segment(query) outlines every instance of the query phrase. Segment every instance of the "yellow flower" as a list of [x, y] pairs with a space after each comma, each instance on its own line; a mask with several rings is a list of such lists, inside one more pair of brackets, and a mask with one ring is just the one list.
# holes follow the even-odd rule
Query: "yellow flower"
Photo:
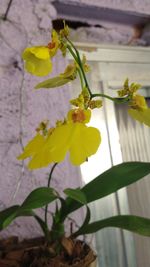
[[68, 152], [69, 152], [70, 156], [70, 160], [72, 164], [76, 165], [80, 165], [81, 164], [87, 160], [87, 158], [96, 153], [97, 150], [99, 146], [101, 139], [99, 131], [96, 128], [92, 127], [88, 127], [84, 124], [79, 122], [73, 123], [74, 122], [63, 125], [55, 129], [55, 130], [51, 137], [51, 141], [53, 144], [52, 151], [52, 155], [54, 162], [59, 162], [63, 160]]
[[54, 162], [59, 162], [63, 160], [68, 152], [69, 152], [70, 156], [70, 160], [72, 164], [77, 165], [79, 165], [86, 161], [88, 157], [96, 153], [101, 141], [100, 133], [97, 128], [85, 126], [85, 123], [89, 122], [91, 115], [91, 111], [89, 110], [75, 109], [68, 112], [68, 119], [67, 123], [56, 128], [52, 135], [50, 140], [51, 144], [52, 148], [51, 146], [52, 155]]
[[79, 165], [86, 161], [88, 157], [96, 153], [101, 141], [100, 133], [97, 128], [85, 126], [85, 123], [89, 122], [91, 115], [90, 110], [73, 109], [69, 112], [67, 119], [64, 123], [57, 123], [56, 128], [51, 131], [48, 131], [46, 137], [38, 133], [27, 145], [24, 149], [24, 152], [17, 158], [21, 160], [26, 158], [31, 157], [31, 161], [29, 163], [28, 168], [33, 169], [41, 168], [47, 166], [53, 162], [59, 162], [63, 161], [68, 151], [70, 155], [70, 161], [75, 165]]
[[37, 76], [45, 76], [49, 74], [52, 70], [52, 61], [51, 63], [49, 48], [44, 46], [37, 46], [33, 47], [30, 47], [25, 49], [22, 55], [22, 57], [25, 61], [25, 69], [30, 73]]
[[144, 97], [140, 95], [134, 95], [132, 99], [130, 104], [131, 108], [131, 109], [128, 110], [129, 115], [134, 119], [137, 120], [142, 123], [147, 124], [145, 125], [150, 126], [150, 108], [148, 108], [147, 104]]

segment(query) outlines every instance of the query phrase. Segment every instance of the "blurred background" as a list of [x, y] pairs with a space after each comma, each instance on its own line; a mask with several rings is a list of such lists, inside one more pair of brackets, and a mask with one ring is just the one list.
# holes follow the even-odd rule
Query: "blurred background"
[[[87, 76], [93, 92], [103, 92], [116, 96], [115, 89], [120, 89], [127, 76], [131, 82], [139, 82], [142, 86], [141, 92], [150, 104], [150, 4], [149, 0], [123, 0], [101, 0], [60, 0], [56, 1], [44, 0], [0, 0], [0, 127], [0, 210], [16, 203], [21, 203], [31, 190], [37, 187], [46, 185], [49, 172], [51, 167], [31, 172], [26, 167], [26, 163], [18, 161], [16, 158], [28, 140], [32, 138], [40, 121], [48, 118], [52, 127], [57, 119], [63, 119], [70, 107], [69, 100], [78, 94], [80, 90], [79, 80], [61, 88], [50, 90], [34, 90], [34, 85], [45, 79], [32, 76], [24, 71], [21, 55], [24, 48], [28, 46], [46, 44], [50, 41], [52, 28], [60, 30], [63, 24], [61, 19], [65, 19], [71, 30], [70, 36], [82, 53], [86, 55], [92, 70]], [[129, 118], [126, 106], [122, 107], [105, 100], [103, 109], [93, 111], [91, 125], [100, 129], [102, 137], [102, 144], [97, 154], [90, 158], [88, 163], [82, 164], [80, 168], [72, 166], [67, 159], [56, 168], [52, 183], [61, 193], [65, 187], [77, 187], [89, 181], [113, 165], [126, 161], [150, 161], [150, 155], [149, 147], [150, 133], [149, 127], [141, 125]], [[150, 257], [149, 252], [150, 242], [149, 238], [141, 237], [117, 229], [106, 229], [96, 234], [94, 245], [98, 255], [98, 266], [105, 267], [150, 267]], [[92, 220], [98, 219], [117, 214], [126, 214], [130, 213], [150, 218], [150, 198], [149, 194], [150, 184], [148, 176], [140, 182], [92, 204]], [[17, 220], [7, 229], [1, 233], [1, 237], [5, 237], [18, 234], [21, 238], [41, 235], [39, 227], [31, 218], [22, 218]], [[52, 76], [64, 71], [64, 68], [71, 59], [70, 57], [63, 58], [60, 53], [53, 60], [53, 69]], [[84, 217], [84, 211], [80, 210], [73, 218], [77, 225], [81, 223]], [[67, 228], [71, 224], [68, 220]], [[42, 208], [39, 213], [43, 213]]]

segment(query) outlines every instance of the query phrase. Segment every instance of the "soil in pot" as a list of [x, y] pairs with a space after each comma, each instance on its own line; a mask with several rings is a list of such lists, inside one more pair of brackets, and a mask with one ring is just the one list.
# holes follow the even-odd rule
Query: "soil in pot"
[[45, 243], [45, 239], [43, 237], [28, 240], [24, 240], [21, 242], [19, 242], [17, 237], [11, 237], [4, 240], [0, 240], [0, 267], [89, 267], [90, 265], [96, 258], [95, 254], [87, 244], [79, 240], [74, 240], [66, 238], [62, 238], [62, 244], [63, 248], [60, 253], [56, 257], [56, 253], [55, 244], [49, 246]]

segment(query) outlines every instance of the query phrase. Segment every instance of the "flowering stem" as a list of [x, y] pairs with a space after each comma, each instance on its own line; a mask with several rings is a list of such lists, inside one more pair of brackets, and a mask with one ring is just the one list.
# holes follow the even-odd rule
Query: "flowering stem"
[[79, 68], [77, 69], [80, 79], [82, 91], [84, 88], [84, 84], [82, 74], [80, 69]]
[[128, 96], [124, 98], [120, 99], [114, 98], [109, 96], [105, 94], [101, 94], [100, 93], [96, 94], [92, 94], [91, 99], [97, 97], [103, 97], [108, 99], [118, 104], [123, 103], [124, 103], [128, 102], [129, 98]]
[[77, 49], [75, 48], [76, 53], [78, 58], [78, 63], [82, 73], [85, 83], [85, 85], [91, 97], [92, 93], [88, 84], [88, 83], [83, 67], [82, 62], [80, 56], [80, 55]]
[[[78, 63], [78, 59], [74, 52], [73, 51], [70, 45], [67, 45], [67, 47], [69, 51], [77, 63]], [[78, 73], [80, 78], [81, 85], [82, 91], [84, 87], [82, 75], [80, 68], [81, 67], [77, 68]]]
[[[47, 187], [50, 187], [50, 184], [53, 172], [58, 163], [55, 163], [51, 169], [48, 180]], [[47, 226], [47, 221], [48, 207], [48, 203], [45, 207], [45, 223]]]
[[[90, 97], [90, 99], [97, 97], [103, 97], [108, 99], [114, 102], [119, 104], [121, 103], [125, 103], [129, 101], [129, 97], [128, 96], [124, 98], [120, 99], [115, 98], [108, 96], [110, 95], [102, 94], [92, 94], [92, 93], [89, 87], [85, 72], [83, 66], [80, 56], [79, 52], [71, 41], [66, 37], [67, 40], [69, 44], [67, 44], [67, 47], [69, 51], [77, 63], [79, 67], [78, 71], [81, 83], [82, 89], [84, 88], [83, 81], [84, 78], [85, 86], [87, 89], [89, 93]], [[73, 50], [73, 48], [75, 50], [75, 54]]]
[[[75, 60], [78, 64], [80, 69], [85, 83], [85, 87], [86, 87], [91, 97], [92, 93], [88, 84], [88, 83], [83, 67], [79, 52], [78, 51], [72, 42], [66, 37], [67, 41], [71, 44], [69, 46], [67, 43], [67, 47], [70, 52], [74, 58]], [[71, 47], [73, 47], [73, 48], [75, 51], [75, 53], [73, 52]], [[75, 54], [76, 52], [76, 56]]]

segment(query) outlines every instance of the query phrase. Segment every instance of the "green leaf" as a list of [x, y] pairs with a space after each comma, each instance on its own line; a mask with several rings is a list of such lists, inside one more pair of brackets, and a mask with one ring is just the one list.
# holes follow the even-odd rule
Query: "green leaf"
[[40, 222], [40, 218], [39, 221], [38, 218], [32, 210], [33, 209], [39, 208], [57, 199], [57, 195], [55, 191], [51, 188], [44, 187], [40, 187], [32, 191], [26, 199], [21, 206], [17, 205], [11, 207], [4, 210], [0, 212], [0, 230], [1, 230], [8, 226], [15, 218], [23, 216], [33, 216], [37, 219], [39, 223], [41, 222], [41, 224], [40, 225], [44, 227], [44, 225], [42, 225], [42, 219]]
[[82, 190], [78, 188], [76, 189], [68, 188], [64, 190], [64, 193], [72, 199], [73, 199], [83, 204], [86, 204], [87, 202], [85, 194], [81, 191]]
[[35, 86], [35, 89], [44, 88], [53, 88], [65, 85], [66, 84], [72, 80], [69, 78], [64, 78], [60, 76], [56, 76], [56, 77], [46, 80], [40, 83]]
[[30, 210], [43, 207], [44, 206], [48, 204], [58, 198], [58, 197], [54, 189], [45, 187], [41, 187], [32, 191], [20, 207], [19, 212], [20, 213], [26, 210]]
[[35, 219], [36, 219], [40, 226], [45, 236], [45, 237], [49, 238], [49, 230], [46, 223], [37, 215], [35, 214], [33, 215]]
[[23, 211], [19, 213], [18, 212], [20, 207], [19, 205], [15, 205], [15, 206], [10, 207], [0, 212], [0, 230], [4, 229], [5, 228], [16, 218], [20, 216], [33, 216], [33, 212], [31, 210], [29, 211]]
[[127, 163], [122, 163], [118, 165], [114, 166], [97, 177], [89, 183], [83, 187], [83, 191], [87, 198], [88, 202], [91, 202], [98, 199], [106, 196], [117, 191], [118, 190], [135, 182], [139, 180], [150, 173], [150, 163], [138, 162], [125, 162]]
[[[10, 207], [0, 212], [0, 230], [4, 229], [9, 223], [9, 219], [11, 222], [15, 216], [16, 215], [16, 211], [17, 211], [19, 206], [17, 205]], [[7, 223], [6, 221], [7, 219]], [[12, 220], [11, 219], [12, 217]]]
[[87, 226], [89, 222], [91, 217], [91, 213], [89, 208], [90, 207], [86, 206], [87, 210], [85, 219], [83, 223], [79, 229], [77, 230], [79, 231], [77, 231], [71, 235], [73, 238], [79, 235], [79, 234], [77, 233], [82, 232], [82, 230], [84, 230], [86, 226]]
[[115, 227], [130, 231], [145, 236], [150, 236], [150, 219], [136, 216], [128, 215], [119, 215], [95, 222], [92, 223], [86, 226], [76, 233], [76, 236], [86, 234], [94, 233], [106, 227]]
[[[150, 163], [138, 162], [125, 162], [127, 163], [122, 163], [118, 165], [114, 166], [103, 173], [94, 179], [82, 188], [81, 191], [85, 194], [87, 201], [87, 203], [89, 203], [96, 200], [106, 196], [117, 191], [118, 190], [135, 182], [141, 179], [150, 173]], [[66, 200], [66, 205], [62, 208], [61, 212], [62, 220], [65, 219], [68, 214], [82, 206], [82, 204], [68, 197]]]

